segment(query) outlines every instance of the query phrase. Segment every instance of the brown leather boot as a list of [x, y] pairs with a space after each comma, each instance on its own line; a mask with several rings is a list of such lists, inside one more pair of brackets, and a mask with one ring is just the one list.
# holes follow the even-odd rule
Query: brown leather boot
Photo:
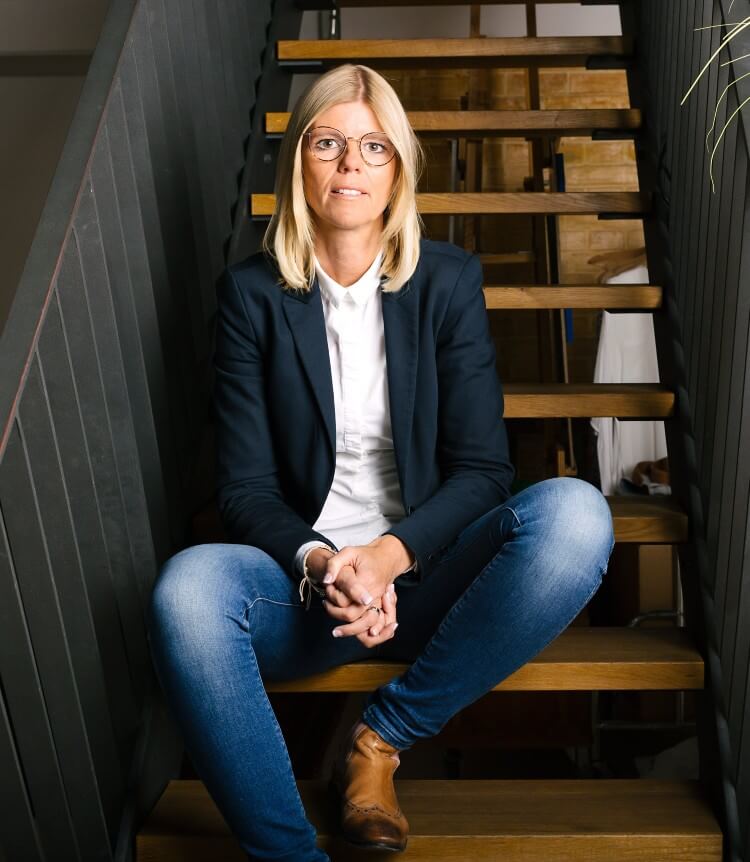
[[402, 852], [406, 848], [409, 824], [399, 806], [393, 783], [393, 775], [400, 762], [397, 749], [386, 742], [369, 726], [356, 724], [349, 734], [334, 765], [330, 785], [339, 795], [341, 818], [341, 829], [345, 838], [355, 844]]

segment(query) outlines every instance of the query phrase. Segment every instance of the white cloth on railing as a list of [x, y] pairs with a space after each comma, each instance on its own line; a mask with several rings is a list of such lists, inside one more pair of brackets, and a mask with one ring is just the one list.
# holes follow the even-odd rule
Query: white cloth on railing
[[[603, 311], [593, 382], [611, 383], [660, 382], [652, 313], [611, 313]], [[590, 422], [596, 434], [601, 489], [603, 494], [617, 494], [621, 478], [630, 476], [637, 463], [646, 460], [656, 460], [668, 454], [663, 420], [622, 420], [612, 417], [593, 417]], [[648, 270], [644, 264], [625, 271], [607, 280], [606, 284], [649, 284]]]

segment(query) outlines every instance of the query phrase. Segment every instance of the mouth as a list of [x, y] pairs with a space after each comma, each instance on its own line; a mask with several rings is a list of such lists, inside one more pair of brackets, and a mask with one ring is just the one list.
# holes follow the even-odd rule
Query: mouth
[[353, 200], [359, 199], [366, 196], [366, 193], [358, 190], [345, 190], [341, 191], [337, 190], [331, 190], [330, 195], [338, 199]]

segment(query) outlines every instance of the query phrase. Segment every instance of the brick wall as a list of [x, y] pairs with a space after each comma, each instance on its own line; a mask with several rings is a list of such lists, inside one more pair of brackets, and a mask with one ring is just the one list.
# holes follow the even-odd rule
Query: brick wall
[[[469, 91], [473, 105], [497, 110], [522, 109], [529, 107], [528, 71], [524, 69], [496, 69], [488, 70], [401, 70], [384, 72], [408, 110], [458, 110]], [[600, 220], [593, 216], [565, 216], [558, 219], [560, 250], [560, 282], [570, 284], [598, 283], [606, 274], [605, 267], [589, 263], [590, 258], [603, 252], [643, 247], [644, 240], [639, 220]], [[564, 154], [566, 187], [570, 191], [633, 191], [638, 189], [634, 147], [631, 141], [595, 141], [585, 138], [561, 138], [557, 150]], [[540, 69], [540, 104], [542, 108], [630, 107], [624, 70], [591, 71], [580, 68]], [[532, 312], [492, 312], [492, 327], [498, 343], [499, 372], [504, 380], [521, 382], [539, 379], [536, 342], [536, 315]], [[486, 191], [523, 191], [525, 178], [532, 174], [530, 145], [523, 138], [487, 138], [483, 144], [482, 189]], [[529, 218], [485, 215], [480, 221], [479, 250], [485, 252], [509, 252], [533, 249]], [[567, 345], [571, 382], [592, 381], [597, 341], [598, 311], [573, 310], [574, 341]], [[450, 144], [447, 140], [424, 139], [429, 165], [420, 185], [421, 191], [442, 191], [450, 187]], [[513, 264], [486, 269], [488, 283], [534, 283], [532, 266]], [[426, 222], [430, 237], [448, 239], [448, 217], [427, 217]], [[461, 244], [462, 234], [457, 232], [453, 240]]]

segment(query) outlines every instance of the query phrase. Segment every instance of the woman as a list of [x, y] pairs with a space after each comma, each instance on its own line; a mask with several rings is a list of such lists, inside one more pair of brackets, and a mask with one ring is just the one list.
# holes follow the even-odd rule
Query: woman
[[549, 478], [510, 496], [514, 469], [509, 459], [502, 395], [483, 294], [480, 259], [448, 243], [423, 240], [414, 198], [423, 155], [396, 94], [382, 76], [365, 66], [343, 65], [319, 77], [296, 104], [282, 144], [276, 186], [276, 209], [260, 252], [227, 269], [219, 289], [215, 401], [218, 503], [231, 543], [195, 545], [176, 554], [163, 565], [149, 606], [149, 638], [160, 681], [182, 730], [190, 758], [249, 859], [326, 860], [302, 805], [283, 738], [263, 682], [296, 678], [374, 656], [410, 662], [409, 670], [372, 693], [337, 755], [332, 784], [340, 794], [342, 832], [352, 842], [399, 851], [406, 846], [409, 825], [399, 807], [392, 780], [400, 751], [436, 734], [450, 718], [531, 659], [567, 627], [600, 585], [615, 540], [607, 501], [592, 484], [573, 478]]

